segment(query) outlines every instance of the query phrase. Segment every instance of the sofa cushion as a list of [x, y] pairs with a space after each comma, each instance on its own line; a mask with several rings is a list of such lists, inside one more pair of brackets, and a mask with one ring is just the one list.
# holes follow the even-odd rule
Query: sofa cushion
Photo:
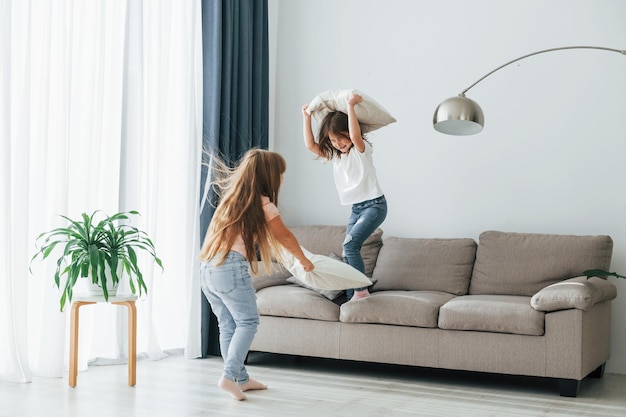
[[252, 275], [252, 280], [255, 290], [259, 290], [266, 287], [278, 285], [285, 285], [289, 283], [288, 280], [292, 275], [284, 266], [279, 263], [273, 262], [272, 265], [272, 270], [268, 273], [264, 271], [262, 262], [258, 264], [260, 270], [258, 275]]
[[498, 295], [467, 295], [452, 299], [440, 308], [438, 325], [440, 329], [457, 330], [468, 330], [529, 335], [544, 335], [544, 313], [537, 311], [530, 306], [530, 297]]
[[467, 238], [435, 239], [423, 239], [391, 237], [384, 240], [384, 244], [380, 250], [373, 276], [378, 281], [372, 290], [377, 291], [383, 290], [440, 291], [458, 295], [462, 295], [467, 293], [477, 245], [473, 239]]
[[300, 318], [311, 319], [326, 321], [339, 321], [339, 306], [316, 292], [297, 285], [283, 285], [279, 286], [267, 287], [256, 292], [258, 310], [260, 315]]
[[559, 310], [575, 308], [586, 311], [596, 304], [614, 299], [617, 295], [617, 290], [615, 285], [601, 278], [596, 277], [588, 278], [585, 276], [577, 277], [554, 284], [544, 288], [534, 295], [531, 299], [531, 306], [537, 310], [547, 312]]
[[340, 309], [340, 322], [359, 323], [388, 324], [392, 325], [437, 328], [439, 307], [454, 297], [454, 295], [442, 292], [420, 291], [383, 291], [374, 293], [366, 299], [344, 303]]
[[510, 233], [495, 231], [485, 231], [480, 236], [476, 259], [469, 289], [469, 294], [491, 294], [532, 296], [546, 286], [574, 277], [582, 275], [583, 271], [591, 269], [608, 269], [610, 265], [613, 243], [609, 236], [585, 236], [519, 233]]
[[[332, 253], [342, 256], [343, 252], [343, 242], [345, 238], [346, 226], [322, 225], [312, 225], [310, 226], [295, 226], [290, 228], [301, 245], [313, 253], [327, 256]], [[365, 266], [365, 275], [371, 278], [375, 263], [377, 262], [377, 257], [382, 244], [382, 236], [383, 232], [379, 227], [363, 244], [361, 251]]]

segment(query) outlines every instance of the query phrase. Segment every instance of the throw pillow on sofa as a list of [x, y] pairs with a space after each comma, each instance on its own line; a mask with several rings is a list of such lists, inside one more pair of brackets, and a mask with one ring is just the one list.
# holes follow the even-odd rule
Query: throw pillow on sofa
[[594, 277], [587, 279], [584, 275], [557, 283], [544, 288], [534, 295], [531, 299], [531, 305], [535, 310], [547, 312], [574, 308], [586, 311], [596, 304], [616, 298], [617, 292], [616, 286], [602, 278]]

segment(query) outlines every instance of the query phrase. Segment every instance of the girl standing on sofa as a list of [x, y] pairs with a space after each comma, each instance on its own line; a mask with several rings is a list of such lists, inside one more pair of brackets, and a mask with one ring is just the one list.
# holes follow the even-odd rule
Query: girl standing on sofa
[[270, 270], [272, 254], [279, 258], [282, 248], [288, 250], [302, 265], [305, 271], [312, 271], [315, 267], [304, 254], [297, 239], [282, 221], [277, 208], [278, 194], [287, 163], [279, 153], [255, 149], [247, 152], [235, 169], [231, 170], [219, 163], [215, 175], [221, 176], [214, 183], [221, 192], [221, 200], [216, 209], [204, 240], [200, 255], [201, 264], [201, 287], [218, 320], [220, 348], [224, 363], [223, 374], [217, 385], [237, 400], [245, 400], [245, 390], [266, 389], [266, 385], [249, 377], [244, 362], [256, 332], [259, 321], [255, 292], [249, 270], [254, 274], [258, 273], [257, 249], [266, 272]]
[[[373, 161], [373, 150], [371, 145], [363, 136], [354, 106], [362, 102], [362, 96], [353, 93], [347, 100], [347, 114], [340, 111], [333, 111], [327, 114], [320, 124], [317, 143], [315, 140], [311, 123], [311, 115], [307, 112], [308, 105], [302, 106], [304, 141], [306, 148], [319, 157], [333, 162], [334, 180], [342, 205], [352, 205], [351, 214], [348, 221], [343, 248], [344, 262], [365, 273], [364, 263], [360, 250], [366, 239], [382, 224], [387, 214], [387, 202], [378, 181]], [[357, 300], [370, 296], [367, 287], [346, 290], [348, 299]]]

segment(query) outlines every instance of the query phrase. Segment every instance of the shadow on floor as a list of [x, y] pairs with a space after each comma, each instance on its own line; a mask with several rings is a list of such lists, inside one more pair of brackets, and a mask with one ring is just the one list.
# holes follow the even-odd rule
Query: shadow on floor
[[[467, 371], [451, 370], [403, 365], [388, 364], [309, 357], [261, 352], [251, 352], [248, 357], [247, 364], [272, 367], [310, 372], [320, 372], [332, 374], [341, 374], [360, 377], [392, 379], [404, 382], [433, 383], [457, 387], [466, 386], [488, 390], [495, 390], [517, 392], [523, 391], [529, 394], [545, 394], [559, 396], [558, 380], [552, 378], [512, 375]], [[585, 395], [586, 387], [590, 384], [596, 384], [602, 380], [585, 378], [581, 384], [579, 396]]]

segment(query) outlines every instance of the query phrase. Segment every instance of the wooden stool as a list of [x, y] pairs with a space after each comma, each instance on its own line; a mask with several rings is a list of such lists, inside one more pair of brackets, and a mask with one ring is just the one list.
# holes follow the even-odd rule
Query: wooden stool
[[[71, 310], [70, 351], [69, 376], [69, 387], [76, 387], [78, 365], [78, 343], [79, 321], [79, 308], [84, 305], [93, 304], [100, 302], [106, 302], [103, 296], [78, 296], [73, 299]], [[126, 296], [109, 296], [108, 303], [119, 305], [124, 305], [128, 307], [128, 386], [135, 386], [136, 382], [136, 340], [137, 318], [136, 307], [135, 303], [137, 296], [131, 295]]]

